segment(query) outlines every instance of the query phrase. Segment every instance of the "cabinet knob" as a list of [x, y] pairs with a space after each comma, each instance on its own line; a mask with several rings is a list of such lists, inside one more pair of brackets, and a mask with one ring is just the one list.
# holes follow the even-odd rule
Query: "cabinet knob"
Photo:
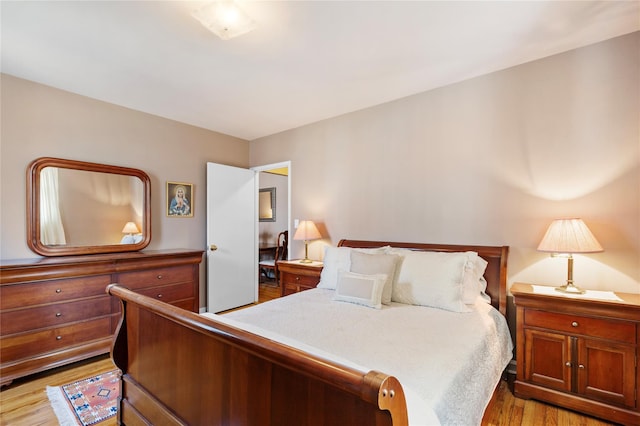
[[572, 366], [571, 362], [567, 361], [565, 364], [565, 366], [570, 367]]
[[56, 340], [62, 340], [62, 336], [58, 335], [57, 337], [56, 335]]
[[296, 281], [299, 281], [301, 279], [299, 278], [301, 277], [297, 276], [295, 277]]
[[157, 279], [159, 279], [159, 280], [163, 278], [163, 276], [159, 274], [158, 276], [157, 274]]
[[574, 321], [570, 324], [574, 327], [578, 327], [579, 323], [578, 325], [578, 322]]
[[61, 293], [62, 290], [59, 288], [54, 291], [57, 293]]
[[60, 312], [58, 312], [54, 315], [57, 317], [61, 317], [62, 315], [62, 313]]
[[583, 364], [579, 364], [578, 368], [581, 369], [585, 369], [585, 366]]
[[157, 298], [161, 298], [164, 296], [162, 294], [158, 294], [157, 297]]

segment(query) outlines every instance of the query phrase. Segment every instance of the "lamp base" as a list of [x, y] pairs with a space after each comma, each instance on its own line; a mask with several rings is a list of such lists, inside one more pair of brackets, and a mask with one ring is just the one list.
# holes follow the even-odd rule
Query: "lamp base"
[[310, 259], [306, 258], [303, 259], [298, 262], [303, 263], [310, 263], [314, 262]]
[[568, 284], [558, 287], [556, 287], [555, 290], [563, 293], [570, 294], [582, 294], [586, 293], [586, 291], [572, 284]]

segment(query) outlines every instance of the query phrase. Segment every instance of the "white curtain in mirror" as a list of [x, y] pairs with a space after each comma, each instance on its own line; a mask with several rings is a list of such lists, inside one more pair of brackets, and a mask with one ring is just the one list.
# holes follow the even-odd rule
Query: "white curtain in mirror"
[[66, 244], [66, 240], [59, 207], [58, 176], [58, 169], [54, 167], [44, 167], [40, 174], [40, 213], [41, 235], [41, 242], [46, 245], [59, 245]]

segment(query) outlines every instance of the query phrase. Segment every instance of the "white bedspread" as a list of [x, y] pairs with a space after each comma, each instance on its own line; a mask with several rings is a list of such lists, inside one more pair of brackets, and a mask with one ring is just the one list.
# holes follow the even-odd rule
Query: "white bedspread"
[[224, 315], [205, 314], [272, 339], [365, 371], [374, 370], [395, 376], [403, 386], [407, 400], [410, 425], [478, 425], [502, 372], [512, 357], [512, 344], [505, 318], [489, 305], [479, 300], [471, 313], [457, 313], [431, 308], [394, 303], [379, 310], [343, 302], [332, 301], [333, 290], [313, 289]]

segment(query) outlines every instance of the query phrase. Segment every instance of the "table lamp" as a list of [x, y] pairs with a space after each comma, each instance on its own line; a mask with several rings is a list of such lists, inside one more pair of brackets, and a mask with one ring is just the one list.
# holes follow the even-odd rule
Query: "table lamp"
[[304, 240], [305, 248], [305, 257], [299, 263], [310, 263], [313, 261], [308, 258], [308, 241], [322, 238], [315, 224], [311, 221], [307, 220], [302, 220], [299, 224], [294, 235], [294, 240]]
[[551, 223], [537, 249], [539, 251], [550, 252], [552, 256], [560, 256], [568, 258], [568, 275], [566, 284], [556, 288], [557, 291], [574, 294], [582, 294], [586, 292], [573, 284], [573, 253], [590, 253], [603, 251], [603, 248], [582, 220], [577, 218], [571, 219], [561, 219], [555, 220]]

